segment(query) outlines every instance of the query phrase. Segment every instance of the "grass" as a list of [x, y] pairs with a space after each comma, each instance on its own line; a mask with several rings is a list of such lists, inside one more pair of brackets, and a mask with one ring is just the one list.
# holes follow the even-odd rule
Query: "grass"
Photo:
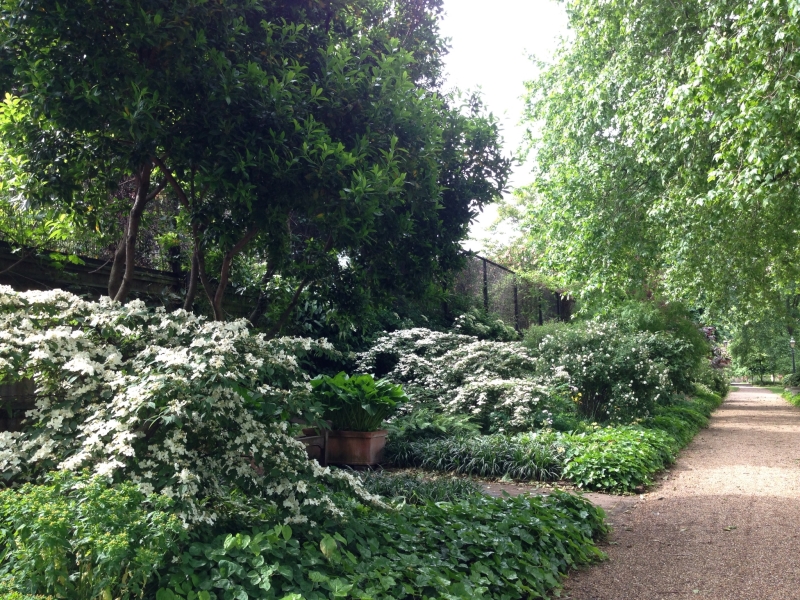
[[513, 435], [498, 434], [467, 437], [455, 437], [427, 440], [391, 442], [387, 445], [385, 455], [388, 462], [399, 467], [415, 467], [435, 471], [490, 478], [500, 478], [505, 477], [517, 480], [555, 481], [560, 477], [563, 460], [563, 446], [560, 452], [556, 434], [538, 432]]
[[360, 475], [362, 483], [370, 493], [379, 495], [389, 499], [401, 499], [410, 504], [422, 505], [428, 502], [453, 502], [467, 499], [471, 496], [481, 492], [480, 486], [474, 481], [470, 479], [448, 476], [430, 478], [418, 473], [379, 471], [366, 471]]
[[792, 406], [800, 407], [800, 394], [795, 394], [788, 390], [782, 390], [780, 393], [782, 397], [788, 401]]

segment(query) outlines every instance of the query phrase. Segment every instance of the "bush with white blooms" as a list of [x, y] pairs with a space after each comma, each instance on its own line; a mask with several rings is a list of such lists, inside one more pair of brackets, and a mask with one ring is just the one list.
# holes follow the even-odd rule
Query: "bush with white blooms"
[[37, 401], [22, 432], [0, 432], [0, 473], [7, 484], [37, 480], [50, 470], [88, 471], [112, 481], [132, 481], [145, 493], [158, 493], [172, 498], [185, 523], [211, 523], [224, 516], [282, 519], [286, 522], [304, 522], [340, 513], [332, 490], [343, 489], [365, 501], [375, 500], [346, 472], [326, 469], [308, 459], [303, 444], [292, 437], [289, 417], [312, 419], [319, 413], [310, 395], [309, 378], [298, 361], [311, 354], [333, 355], [334, 351], [327, 342], [298, 338], [269, 339], [248, 329], [247, 321], [211, 322], [182, 310], [149, 309], [139, 300], [123, 305], [107, 300], [91, 302], [62, 291], [20, 293], [0, 286], [0, 382], [7, 383], [33, 378]]

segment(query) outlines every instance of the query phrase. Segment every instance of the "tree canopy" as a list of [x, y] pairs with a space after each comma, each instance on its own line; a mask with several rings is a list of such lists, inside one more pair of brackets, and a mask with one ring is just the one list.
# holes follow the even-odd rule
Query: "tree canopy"
[[[125, 300], [133, 277], [138, 230], [153, 201], [173, 202], [175, 236], [189, 239], [188, 280], [184, 308], [192, 308], [197, 290], [203, 289], [216, 319], [225, 318], [222, 300], [231, 277], [246, 263], [258, 271], [262, 305], [276, 277], [293, 288], [273, 326], [278, 329], [310, 285], [349, 285], [387, 295], [416, 291], [461, 263], [459, 243], [477, 212], [503, 189], [510, 164], [500, 155], [498, 126], [473, 97], [461, 102], [440, 92], [441, 59], [447, 47], [437, 31], [442, 0], [285, 1], [281, 0], [162, 1], [73, 2], [2, 0], [0, 4], [0, 90], [5, 96], [0, 122], [5, 197], [16, 196], [35, 206], [58, 206], [98, 231], [120, 230], [108, 287], [111, 298]], [[257, 319], [264, 306], [256, 306], [251, 317]]]
[[685, 2], [614, 0], [572, 0], [566, 3], [572, 33], [550, 65], [542, 65], [540, 76], [528, 84], [526, 117], [531, 126], [531, 151], [535, 156], [535, 182], [521, 195], [522, 205], [516, 213], [535, 267], [582, 286], [585, 291], [627, 295], [657, 290], [719, 308], [742, 307], [767, 311], [783, 304], [800, 279], [798, 248], [800, 156], [796, 125], [800, 117], [799, 4], [786, 0], [744, 3], [730, 0], [689, 0]]

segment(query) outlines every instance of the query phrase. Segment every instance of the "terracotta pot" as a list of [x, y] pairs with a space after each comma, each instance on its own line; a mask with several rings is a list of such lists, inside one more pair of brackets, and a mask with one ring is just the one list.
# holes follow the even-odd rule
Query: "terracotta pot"
[[387, 429], [369, 432], [343, 431], [328, 431], [327, 454], [328, 463], [361, 466], [377, 465], [382, 457], [387, 438]]

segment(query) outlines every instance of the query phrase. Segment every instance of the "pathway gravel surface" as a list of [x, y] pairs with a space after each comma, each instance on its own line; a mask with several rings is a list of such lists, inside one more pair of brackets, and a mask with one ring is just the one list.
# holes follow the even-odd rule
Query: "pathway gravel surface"
[[697, 435], [659, 485], [633, 503], [611, 512], [614, 529], [603, 549], [610, 556], [607, 562], [573, 572], [568, 578], [560, 597], [575, 600], [677, 600], [702, 598], [716, 600], [800, 600], [800, 408], [793, 407], [776, 394], [762, 388], [741, 387], [730, 395], [712, 418], [710, 427]]

